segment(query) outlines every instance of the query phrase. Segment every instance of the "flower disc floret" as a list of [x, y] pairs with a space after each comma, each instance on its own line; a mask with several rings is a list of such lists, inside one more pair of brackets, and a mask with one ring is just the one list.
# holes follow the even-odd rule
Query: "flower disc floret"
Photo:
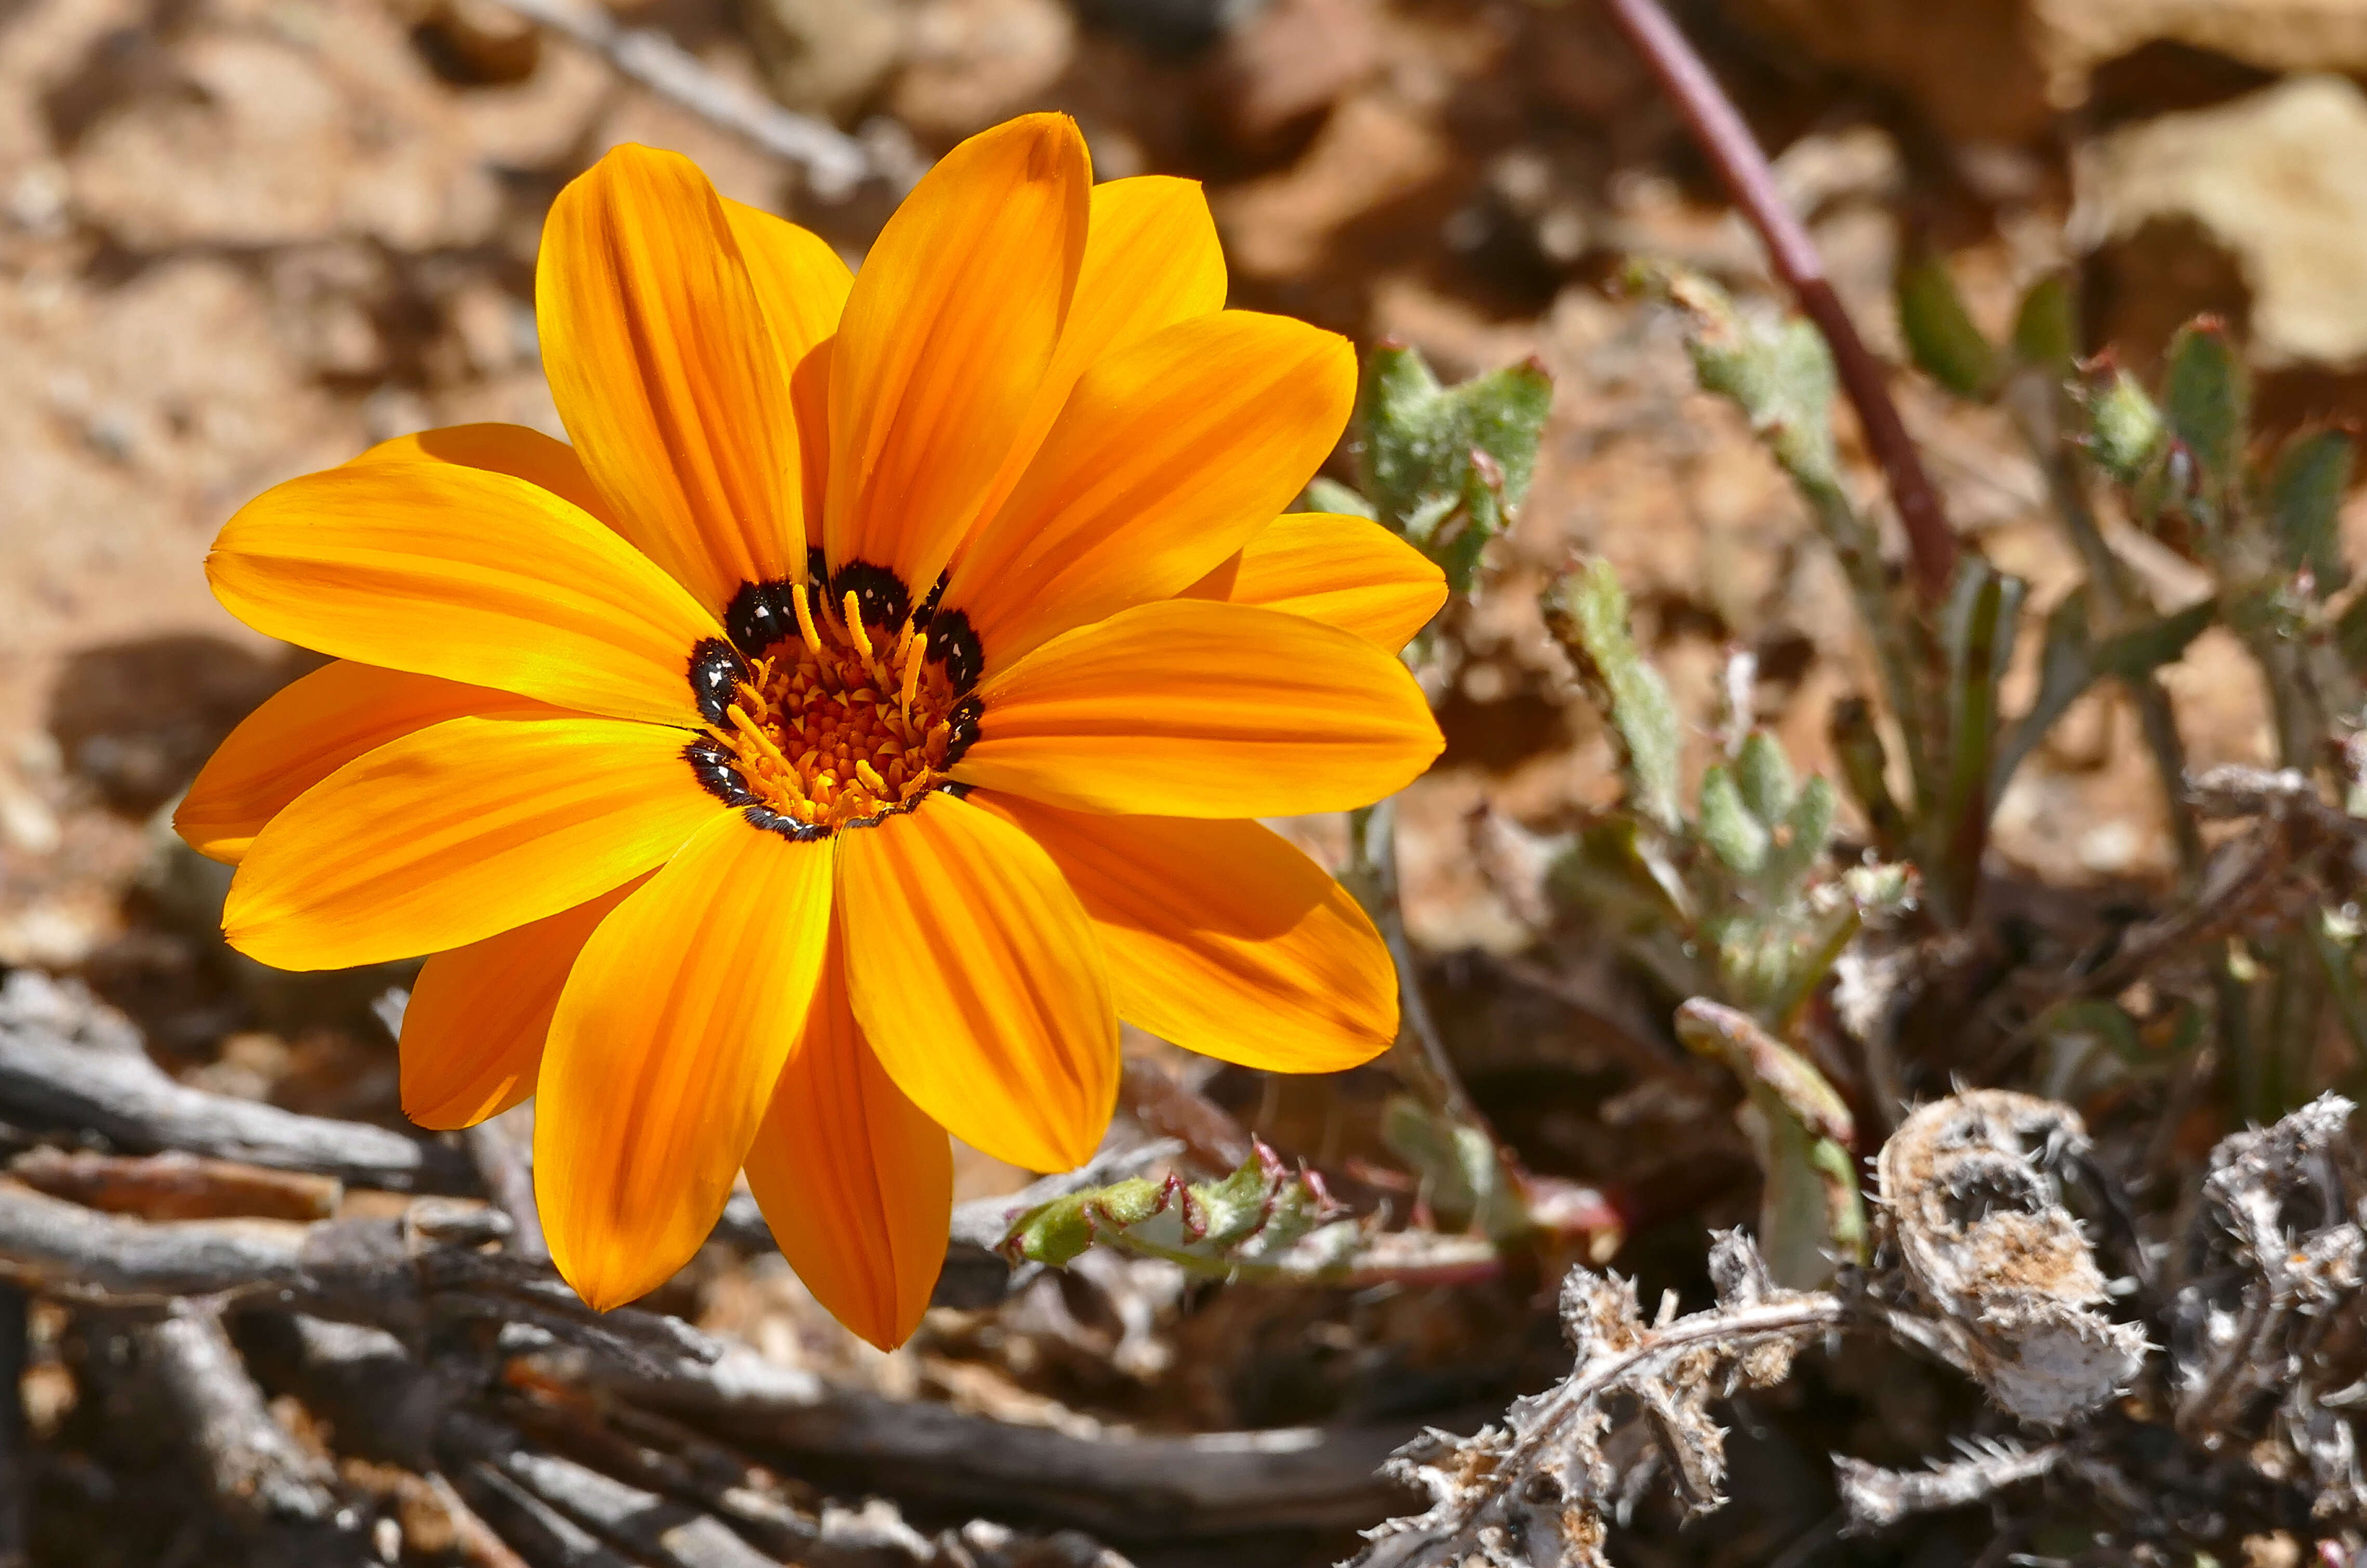
[[744, 811], [753, 825], [802, 840], [875, 823], [949, 784], [948, 772], [975, 734], [979, 703], [958, 690], [944, 649], [933, 649], [924, 620], [866, 613], [878, 598], [849, 590], [816, 615], [820, 591], [807, 583], [782, 582], [743, 589], [740, 603], [753, 609], [732, 618], [743, 647], [715, 640], [699, 644], [690, 660], [690, 680], [708, 724], [705, 735], [688, 746], [685, 755], [705, 787]]

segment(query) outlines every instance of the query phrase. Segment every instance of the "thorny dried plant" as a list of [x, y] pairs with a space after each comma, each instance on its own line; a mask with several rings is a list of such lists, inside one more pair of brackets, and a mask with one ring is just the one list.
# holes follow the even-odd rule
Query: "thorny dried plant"
[[1559, 1310], [1576, 1364], [1562, 1383], [1513, 1403], [1504, 1421], [1467, 1438], [1433, 1432], [1398, 1453], [1391, 1473], [1428, 1495], [1430, 1506], [1376, 1528], [1353, 1568], [1485, 1563], [1488, 1568], [1601, 1568], [1609, 1527], [1661, 1481], [1692, 1514], [1721, 1506], [1727, 1461], [1712, 1404], [1786, 1381], [1799, 1354], [1841, 1336], [1875, 1336], [1961, 1370], [2028, 1436], [1964, 1433], [1958, 1457], [1908, 1472], [1835, 1456], [1848, 1529], [1876, 1531], [1914, 1514], [1980, 1503], [2006, 1488], [2053, 1477], [2078, 1491], [2123, 1561], [2168, 1562], [2227, 1547], [2231, 1494], [2279, 1490], [2300, 1502], [2348, 1559], [2367, 1538], [2353, 1410], [2362, 1404], [2361, 1189], [2346, 1131], [2350, 1102], [2327, 1095], [2265, 1131], [2235, 1134], [2219, 1145], [2194, 1200], [2176, 1283], [2163, 1292], [2129, 1280], [2118, 1303], [2067, 1201], [2082, 1191], [2116, 1203], [2115, 1179], [2096, 1167], [2080, 1118], [2062, 1105], [2009, 1091], [1977, 1089], [1919, 1109], [1880, 1155], [1879, 1244], [1872, 1268], [1844, 1270], [1831, 1292], [1786, 1292], [1772, 1285], [1754, 1244], [1738, 1231], [1719, 1234], [1709, 1255], [1716, 1306], [1680, 1316], [1673, 1294], [1647, 1320], [1631, 1280], [1575, 1269], [1563, 1283]]

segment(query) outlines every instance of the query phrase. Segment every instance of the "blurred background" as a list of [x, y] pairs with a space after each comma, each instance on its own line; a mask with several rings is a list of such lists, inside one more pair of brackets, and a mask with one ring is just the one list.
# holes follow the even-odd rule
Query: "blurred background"
[[[1073, 113], [1103, 177], [1158, 172], [1204, 180], [1231, 262], [1232, 302], [1419, 348], [1448, 379], [1537, 358], [1557, 384], [1532, 492], [1437, 672], [1448, 750], [1399, 807], [1407, 923], [1446, 997], [1494, 996], [1455, 1042], [1472, 1092], [1532, 1168], [1610, 1192], [1648, 1279], [1654, 1225], [1681, 1222], [1697, 1268], [1700, 1225], [1750, 1213], [1751, 1158], [1715, 1106], [1631, 1082], [1619, 1041], [1665, 1031], [1580, 953], [1557, 970], [1578, 1011], [1505, 982], [1537, 942], [1540, 863], [1523, 846], [1617, 795], [1609, 743], [1539, 621], [1535, 592], [1582, 552], [1612, 562], [1685, 713], [1709, 716], [1735, 648], [1755, 655], [1744, 700], [1803, 769], [1829, 772], [1828, 710], [1868, 674], [1846, 587], [1797, 496], [1733, 408], [1697, 390], [1679, 324], [1616, 287], [1629, 258], [1669, 260], [1772, 299], [1761, 250], [1626, 45], [1587, 0], [661, 0], [574, 14], [655, 37], [697, 64], [693, 94], [754, 95], [849, 132], [872, 174], [842, 192], [496, 0], [0, 0], [0, 965], [78, 979], [134, 1019], [166, 1067], [208, 1090], [394, 1124], [394, 1050], [368, 1006], [398, 976], [276, 977], [221, 949], [213, 926], [222, 875], [178, 850], [159, 818], [231, 725], [308, 662], [237, 627], [210, 599], [199, 566], [214, 529], [259, 490], [413, 429], [493, 419], [560, 432], [538, 363], [531, 272], [553, 193], [616, 142], [686, 152], [728, 194], [810, 225], [856, 262], [912, 173], [965, 135], [1027, 109]], [[1674, 9], [1746, 113], [1876, 353], [1902, 358], [1892, 286], [1902, 255], [1937, 255], [1993, 337], [2033, 277], [2074, 265], [2087, 344], [2148, 376], [2175, 327], [2200, 310], [2225, 319], [2257, 372], [2264, 433], [2367, 411], [2367, 7], [2337, 0], [1689, 0]], [[914, 1349], [878, 1359], [822, 1319], [776, 1259], [707, 1269], [666, 1303], [777, 1358], [1023, 1418], [1058, 1393], [1156, 1425], [1250, 1425], [1414, 1408], [1519, 1383], [1555, 1358], [1550, 1326], [1489, 1342], [1489, 1314], [1532, 1322], [1521, 1291], [1397, 1306], [1380, 1328], [1336, 1300], [1208, 1310], [1149, 1360], [1086, 1351], [1026, 1349], [1033, 1328], [937, 1326]], [[1998, 807], [1992, 863], [2024, 897], [2104, 908], [2165, 886], [2176, 864], [2155, 782], [2121, 697], [2099, 691], [2053, 729]], [[2081, 575], [2004, 412], [1902, 381], [1897, 392], [1958, 530], [2029, 583], [2034, 625]], [[2214, 628], [2162, 673], [2194, 767], [2272, 758], [2260, 679], [2228, 632]], [[1239, 1073], [1200, 1087], [1285, 1147], [1353, 1160], [1379, 1086], [1278, 1084]], [[2114, 545], [2159, 604], [2211, 591], [2189, 559], [2130, 531]], [[28, 1388], [35, 1423], [72, 1423], [74, 1384], [53, 1354]], [[58, 1481], [52, 1517], [97, 1517], [106, 1497]], [[1007, 1190], [1024, 1177], [971, 1160], [962, 1196]], [[1904, 1419], [1869, 1393], [1829, 1434]], [[1882, 495], [1842, 414], [1842, 449], [1863, 502]], [[1310, 821], [1300, 838], [1336, 862], [1341, 825]], [[2008, 706], [2032, 689], [2036, 638], [2025, 638]], [[2357, 560], [2367, 511], [2346, 503], [2342, 529]]]

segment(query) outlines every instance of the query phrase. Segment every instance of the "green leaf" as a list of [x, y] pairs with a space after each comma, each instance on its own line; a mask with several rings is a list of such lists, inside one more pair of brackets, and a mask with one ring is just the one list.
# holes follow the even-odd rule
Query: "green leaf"
[[1029, 1210], [1015, 1218], [999, 1248], [1014, 1259], [1063, 1266], [1088, 1249], [1099, 1234], [1118, 1232], [1163, 1212], [1172, 1200], [1174, 1182], [1160, 1183], [1138, 1178], [1071, 1194]]
[[2339, 514], [2353, 472], [2353, 443], [2346, 434], [2331, 429], [2296, 434], [2281, 451], [2270, 481], [2269, 515], [2287, 565], [2312, 572], [2319, 595], [2329, 595], [2348, 581], [2339, 533]]
[[1407, 1096], [1393, 1096], [1383, 1107], [1381, 1132], [1384, 1142], [1421, 1180], [1422, 1190], [1442, 1231], [1456, 1231], [1477, 1223], [1484, 1234], [1493, 1236], [1510, 1235], [1528, 1227], [1525, 1208], [1512, 1186], [1498, 1151], [1485, 1131], [1456, 1122]]
[[1964, 399], [1984, 399], [1994, 389], [1999, 374], [1999, 354], [1973, 321], [1942, 257], [1926, 252], [1908, 258], [1896, 271], [1896, 290], [1901, 330], [1913, 363], [1940, 386]]
[[1688, 344], [1701, 386], [1734, 400], [1787, 473], [1803, 485], [1829, 487], [1838, 484], [1830, 412], [1838, 382], [1829, 349], [1812, 323], [1797, 316], [1766, 321], [1749, 319], [1721, 289], [1696, 276], [1674, 274], [1666, 284], [1666, 296], [1687, 311], [1693, 324]]
[[1443, 387], [1416, 349], [1387, 344], [1373, 354], [1360, 405], [1362, 477], [1374, 515], [1433, 558], [1457, 590], [1467, 589], [1487, 540], [1499, 532], [1525, 498], [1551, 398], [1551, 379], [1535, 360], [1472, 378], [1452, 388]]
[[2132, 681], [2181, 657], [2187, 647], [2216, 620], [2220, 607], [2217, 600], [2205, 598], [2177, 611], [2142, 624], [2105, 640], [2096, 650], [2096, 663], [2101, 672]]
[[1698, 835], [1731, 871], [1746, 877], [1757, 872], [1765, 861], [1771, 840], [1769, 829], [1749, 810], [1731, 774], [1723, 766], [1714, 765], [1706, 770], [1701, 783], [1698, 809]]
[[2346, 668], [2355, 676], [2367, 682], [2367, 595], [2353, 600], [2336, 620], [2332, 635], [2334, 647]]
[[1875, 722], [1871, 704], [1863, 696], [1852, 694], [1836, 700], [1829, 718], [1829, 735], [1845, 784], [1866, 818], [1876, 847], [1888, 857], [1905, 853], [1912, 828], [1888, 786], [1887, 750]]
[[1064, 1266], [1097, 1242], [1219, 1275], [1238, 1264], [1270, 1258], [1340, 1212], [1318, 1179], [1304, 1171], [1291, 1171], [1262, 1143], [1253, 1143], [1252, 1153], [1240, 1168], [1216, 1183], [1187, 1184], [1175, 1175], [1158, 1182], [1138, 1178], [1070, 1194], [1015, 1215], [998, 1248], [1008, 1259]]
[[1846, 1144], [1855, 1141], [1854, 1120], [1847, 1103], [1806, 1057], [1773, 1037], [1748, 1012], [1701, 998], [1691, 998], [1678, 1009], [1674, 1024], [1681, 1042], [1696, 1054], [1722, 1063], [1746, 1085], [1769, 1091], [1791, 1117], [1817, 1135]]
[[1609, 564], [1599, 560], [1585, 564], [1557, 582], [1542, 602], [1546, 626], [1570, 658], [1591, 698], [1608, 717], [1617, 740], [1628, 808], [1665, 831], [1675, 832], [1680, 825], [1679, 771], [1682, 739], [1681, 720], [1662, 676], [1642, 656], [1630, 635], [1626, 597]]
[[2169, 433], [2186, 447], [2199, 468], [2207, 495], [2222, 493], [2238, 478], [2249, 416], [2249, 378], [2222, 324], [2205, 316], [2179, 330], [2168, 349], [2163, 406]]
[[1677, 1033], [1688, 1048], [1723, 1063], [1745, 1083], [1750, 1103], [1738, 1119], [1750, 1137], [1763, 1175], [1760, 1232], [1772, 1276], [1786, 1288], [1811, 1289], [1831, 1278], [1831, 1254], [1863, 1262], [1869, 1242], [1854, 1159], [1849, 1151], [1855, 1129], [1846, 1103], [1806, 1059], [1769, 1034], [1744, 1012], [1697, 998], [1687, 1002], [1677, 1011]]
[[2090, 450], [2096, 461], [2112, 479], [2124, 485], [2136, 485], [2153, 466], [2168, 437], [2168, 427], [2161, 412], [2132, 376], [2116, 368], [2103, 387], [2090, 390], [2088, 400], [2090, 423]]
[[1376, 512], [1372, 502], [1348, 486], [1327, 477], [1319, 476], [1309, 481], [1295, 511], [1356, 516], [1371, 519], [1376, 518]]
[[1822, 775], [1812, 775], [1798, 794], [1781, 823], [1760, 873], [1761, 885], [1777, 899], [1790, 899], [1829, 847], [1838, 799], [1831, 785]]
[[1949, 837], [1941, 865], [1947, 876], [1943, 891], [1960, 902], [1970, 896], [1986, 842], [1988, 814], [1994, 803], [1991, 777], [2001, 735], [1998, 692], [2012, 653], [2018, 609], [2026, 589], [2021, 580], [1998, 572], [1976, 557], [1966, 557], [1942, 613], [1942, 642], [1948, 662], [1949, 746], [1940, 821]]
[[2023, 365], [2067, 380], [2075, 371], [2079, 347], [2079, 333], [2071, 276], [2064, 270], [2044, 275], [2026, 290], [2018, 310], [2012, 336], [2013, 355]]
[[1754, 728], [1745, 739], [1736, 760], [1735, 775], [1744, 803], [1760, 821], [1771, 827], [1782, 820], [1792, 807], [1795, 785], [1792, 770], [1779, 742], [1766, 731]]

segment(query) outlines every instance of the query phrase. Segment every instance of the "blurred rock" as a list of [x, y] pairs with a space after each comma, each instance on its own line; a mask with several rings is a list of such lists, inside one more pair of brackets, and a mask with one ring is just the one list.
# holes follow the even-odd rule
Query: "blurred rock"
[[61, 747], [70, 770], [119, 810], [144, 814], [181, 790], [231, 728], [258, 704], [298, 673], [322, 661], [315, 656], [293, 652], [269, 659], [219, 639], [181, 635], [84, 649], [71, 657], [52, 694], [48, 728]]
[[1434, 127], [1397, 102], [1379, 94], [1360, 94], [1341, 104], [1303, 158], [1285, 172], [1211, 195], [1226, 239], [1228, 256], [1237, 276], [1290, 277], [1317, 268], [1338, 231], [1387, 204], [1412, 195], [1447, 173], [1452, 152]]
[[2090, 77], [2099, 66], [2154, 43], [2167, 42], [2217, 53], [2268, 71], [2367, 72], [2367, 5], [2358, 0], [2036, 0], [2033, 31], [2053, 100], [2060, 106], [2074, 106], [2088, 97]]
[[1268, 146], [1324, 110], [1382, 67], [1383, 53], [1376, 0], [1272, 0], [1226, 38], [1215, 64], [1217, 97], [1229, 131], [1244, 149], [1253, 151]]
[[[2040, 133], [2053, 115], [2045, 73], [2024, 0], [1735, 0], [1735, 12], [1747, 24], [1806, 51], [1820, 63], [1867, 76], [1904, 92], [1943, 132], [1955, 137], [2020, 141]], [[2078, 6], [2103, 5], [2108, 0], [2071, 0]]]
[[389, 288], [385, 260], [374, 248], [348, 243], [289, 248], [269, 259], [270, 294], [275, 330], [290, 354], [315, 375], [334, 379], [359, 380], [377, 378], [387, 366], [387, 346], [373, 318], [372, 304]]
[[907, 37], [908, 61], [889, 98], [891, 112], [922, 139], [949, 141], [979, 130], [1035, 106], [1068, 69], [1075, 48], [1075, 24], [1069, 11], [1056, 0], [918, 0], [911, 14]]
[[[75, 205], [136, 251], [202, 244], [259, 246], [362, 233], [404, 252], [477, 243], [489, 237], [500, 212], [500, 192], [490, 169], [425, 105], [402, 99], [431, 88], [423, 70], [366, 85], [327, 70], [316, 51], [265, 34], [210, 34], [190, 39], [173, 53], [177, 91], [148, 93], [104, 111], [74, 160]], [[397, 62], [410, 59], [390, 29], [386, 42]]]
[[847, 123], [872, 103], [905, 51], [906, 23], [900, 0], [739, 0], [746, 32], [769, 91], [789, 108]]
[[2089, 102], [2099, 70], [2157, 46], [2201, 52], [2265, 71], [2367, 73], [2367, 5], [2359, 0], [1734, 0], [1740, 19], [1828, 66], [1867, 76], [1898, 91], [1951, 137], [2022, 141], [2043, 133], [2055, 114]]
[[2350, 367], [2367, 360], [2367, 96], [2347, 77], [2301, 77], [2213, 109], [2169, 115], [2114, 133], [2081, 150], [2074, 161], [2078, 203], [2071, 220], [2071, 242], [2092, 254], [2097, 286], [2107, 304], [2116, 297], [2151, 306], [2146, 324], [2112, 320], [2109, 309], [2094, 329], [2118, 340], [2158, 343], [2166, 322], [2196, 309], [2226, 309], [2225, 299], [2192, 297], [2196, 287], [2225, 291], [2225, 268], [2211, 253], [2225, 253], [2248, 293], [2250, 353], [2261, 366]]
[[459, 85], [506, 85], [525, 80], [536, 70], [543, 52], [540, 28], [492, 0], [414, 0], [407, 8], [416, 16], [412, 27], [412, 42], [433, 69], [447, 80]]

